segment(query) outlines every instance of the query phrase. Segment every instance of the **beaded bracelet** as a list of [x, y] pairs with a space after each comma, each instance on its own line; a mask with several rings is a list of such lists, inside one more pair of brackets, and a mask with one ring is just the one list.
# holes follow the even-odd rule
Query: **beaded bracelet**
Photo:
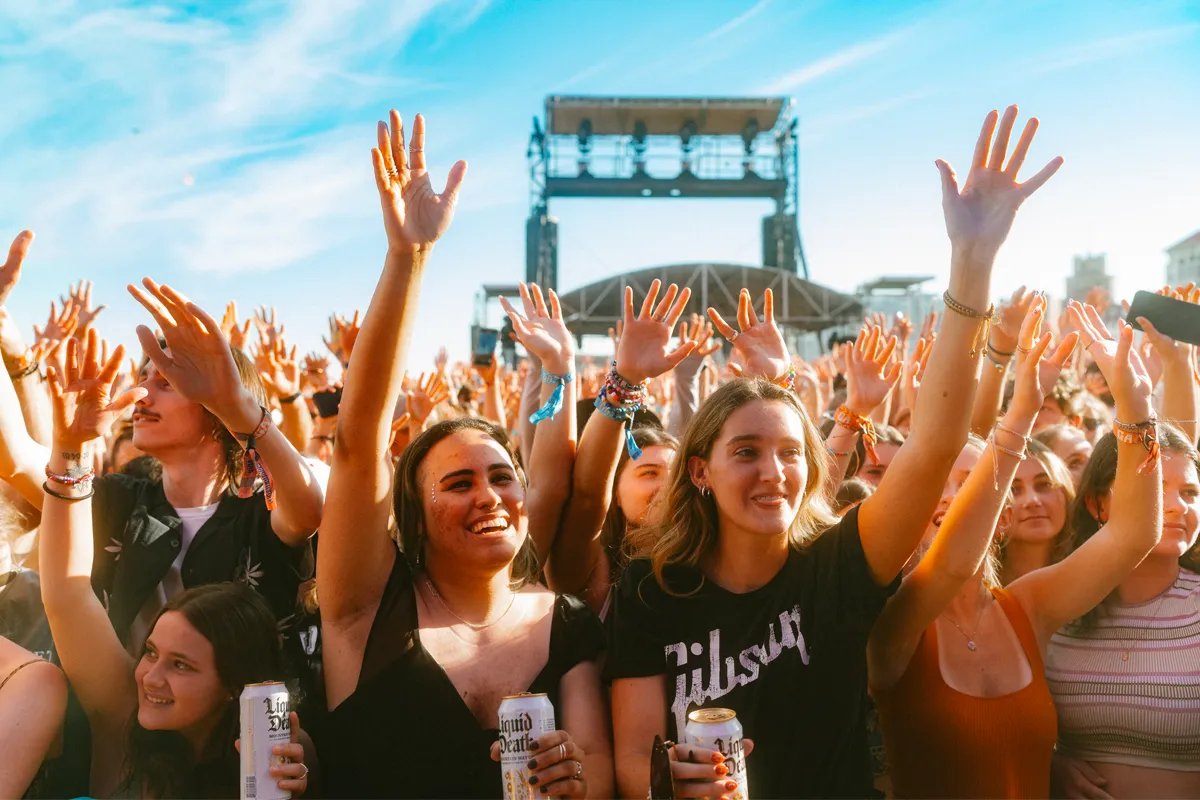
[[626, 448], [630, 458], [636, 461], [641, 457], [642, 451], [636, 443], [632, 434], [633, 420], [636, 411], [640, 409], [640, 403], [629, 405], [615, 405], [610, 403], [602, 391], [596, 398], [594, 403], [596, 410], [604, 416], [615, 421], [622, 423], [625, 429]]
[[834, 417], [835, 422], [849, 429], [857, 431], [862, 435], [864, 447], [868, 456], [873, 464], [879, 464], [875, 448], [877, 441], [877, 435], [873, 424], [869, 417], [861, 416], [849, 409], [846, 405], [842, 405], [836, 411]]
[[47, 464], [45, 469], [45, 473], [48, 480], [61, 485], [68, 486], [73, 486], [93, 479], [95, 474], [94, 468], [90, 467], [83, 471], [75, 474], [69, 473], [65, 475], [60, 475], [53, 473]]
[[996, 358], [991, 350], [990, 350], [985, 353], [986, 358], [990, 361], [998, 372], [1004, 372], [1009, 362], [1007, 361], [1002, 361]]
[[789, 364], [785, 373], [779, 378], [773, 381], [777, 385], [785, 389], [790, 392], [794, 392], [797, 373], [794, 365]]
[[541, 379], [543, 383], [553, 383], [558, 384], [545, 404], [534, 412], [529, 419], [530, 423], [535, 425], [547, 419], [551, 419], [557, 415], [562, 408], [564, 389], [565, 385], [574, 381], [574, 375], [568, 370], [564, 376], [558, 376], [542, 368]]

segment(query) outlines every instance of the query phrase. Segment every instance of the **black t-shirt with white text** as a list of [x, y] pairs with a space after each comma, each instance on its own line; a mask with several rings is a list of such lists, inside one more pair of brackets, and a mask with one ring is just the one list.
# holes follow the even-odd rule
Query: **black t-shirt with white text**
[[670, 567], [663, 576], [677, 597], [660, 588], [647, 560], [632, 561], [618, 586], [608, 620], [609, 654], [606, 671], [608, 680], [665, 675], [668, 699], [668, 738], [679, 742], [688, 711], [703, 707], [732, 708], [756, 748], [747, 761], [749, 792], [754, 798], [874, 796], [865, 725], [867, 676], [866, 642], [873, 623], [900, 580], [881, 588], [872, 578], [863, 552], [855, 510], [800, 551], [793, 550], [779, 573], [761, 588], [740, 595], [725, 590], [690, 567]]

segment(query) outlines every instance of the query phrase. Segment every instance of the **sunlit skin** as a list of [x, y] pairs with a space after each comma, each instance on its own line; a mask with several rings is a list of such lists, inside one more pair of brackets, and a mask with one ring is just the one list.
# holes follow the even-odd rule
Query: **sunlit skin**
[[1060, 407], [1058, 402], [1053, 396], [1046, 397], [1034, 423], [1033, 432], [1036, 433], [1049, 427], [1060, 424], [1068, 423], [1069, 420]]
[[140, 451], [159, 457], [172, 450], [189, 450], [209, 443], [219, 448], [220, 444], [213, 439], [211, 418], [201, 404], [189, 401], [177, 392], [151, 362], [142, 371], [139, 386], [147, 391], [147, 395], [135, 403], [133, 418], [133, 445]]
[[428, 557], [444, 559], [446, 563], [493, 573], [513, 560], [525, 539], [526, 525], [524, 514], [525, 491], [508, 454], [498, 442], [482, 431], [466, 430], [450, 435], [433, 446], [423, 461], [418, 472], [426, 518], [426, 552]]
[[1035, 458], [1029, 458], [1020, 464], [1012, 483], [1012, 503], [1014, 514], [1009, 536], [1011, 542], [1038, 543], [1053, 542], [1066, 523], [1066, 497], [1062, 488], [1056, 486], [1040, 462]]
[[877, 461], [873, 463], [868, 456], [858, 471], [856, 476], [877, 488], [891, 462], [900, 449], [900, 445], [889, 443], [880, 443], [875, 446]]
[[918, 547], [903, 569], [903, 574], [907, 575], [929, 549], [951, 503], [982, 455], [982, 448], [976, 443], [970, 442], [961, 450], [948, 476], [937, 508], [929, 523]]
[[616, 497], [618, 505], [630, 525], [640, 526], [645, 524], [652, 501], [665, 483], [676, 456], [675, 448], [663, 445], [657, 445], [644, 448], [641, 457], [636, 460], [629, 460], [618, 477], [616, 485]]
[[1051, 450], [1065, 463], [1072, 476], [1075, 487], [1078, 489], [1083, 473], [1094, 449], [1085, 432], [1080, 429], [1064, 426]]
[[147, 639], [144, 653], [134, 672], [138, 691], [138, 721], [144, 729], [178, 731], [190, 742], [196, 751], [200, 751], [233, 698], [222, 684], [216, 667], [214, 647], [179, 611], [168, 611], [161, 616]]

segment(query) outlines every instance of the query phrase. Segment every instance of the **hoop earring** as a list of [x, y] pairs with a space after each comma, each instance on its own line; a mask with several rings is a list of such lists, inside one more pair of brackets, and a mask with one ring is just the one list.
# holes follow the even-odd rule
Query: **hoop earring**
[[698, 488], [701, 496], [707, 498], [710, 494], [710, 490], [707, 484], [704, 485], [699, 487]]

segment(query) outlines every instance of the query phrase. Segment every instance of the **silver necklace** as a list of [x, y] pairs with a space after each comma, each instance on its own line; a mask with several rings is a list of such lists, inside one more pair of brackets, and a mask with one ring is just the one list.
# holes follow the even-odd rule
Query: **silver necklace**
[[501, 613], [493, 620], [480, 623], [473, 623], [464, 619], [451, 609], [442, 597], [435, 586], [426, 574], [424, 579], [427, 586], [434, 597], [448, 613], [461, 623], [474, 630], [483, 630], [491, 627], [498, 623], [509, 613], [515, 602], [516, 593], [511, 593], [509, 603], [505, 610]]
[[1128, 662], [1130, 651], [1140, 645], [1146, 634], [1150, 628], [1157, 619], [1166, 596], [1174, 587], [1174, 581], [1171, 586], [1160, 595], [1153, 614], [1150, 623], [1143, 627], [1138, 629], [1138, 634], [1136, 638], [1129, 640], [1121, 639], [1122, 651], [1121, 658], [1122, 662]]
[[973, 652], [977, 650], [975, 638], [983, 614], [993, 598], [989, 591], [987, 602], [982, 603], [976, 618], [974, 626], [972, 630], [969, 634], [951, 617], [944, 612], [940, 615], [946, 618], [967, 640], [966, 647]]

